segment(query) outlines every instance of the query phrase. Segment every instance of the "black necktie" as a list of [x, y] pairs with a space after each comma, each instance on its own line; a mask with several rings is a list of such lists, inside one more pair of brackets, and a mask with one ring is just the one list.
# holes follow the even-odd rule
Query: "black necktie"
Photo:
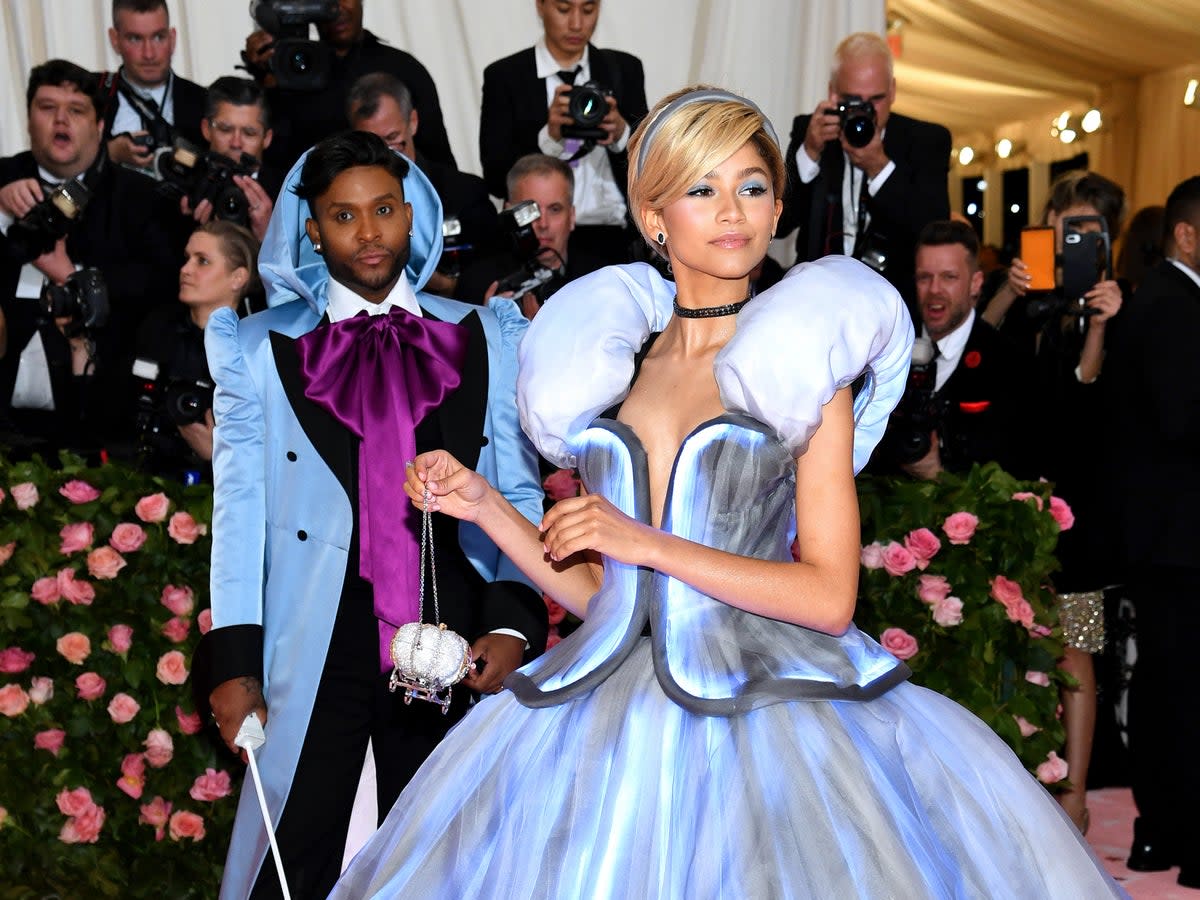
[[582, 66], [577, 66], [571, 70], [562, 70], [557, 73], [557, 75], [564, 84], [573, 85]]

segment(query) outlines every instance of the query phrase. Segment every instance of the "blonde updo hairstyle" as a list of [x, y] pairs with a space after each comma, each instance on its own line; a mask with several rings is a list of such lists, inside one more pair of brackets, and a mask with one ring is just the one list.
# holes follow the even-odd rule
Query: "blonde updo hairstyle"
[[[669, 106], [690, 94], [701, 92], [725, 93], [717, 88], [701, 84], [676, 91], [660, 100], [638, 126], [629, 143], [628, 199], [636, 226], [649, 245], [661, 256], [666, 257], [665, 249], [646, 231], [643, 211], [660, 211], [679, 198], [700, 179], [738, 151], [748, 142], [753, 144], [765, 162], [776, 198], [782, 198], [786, 182], [785, 165], [771, 125], [764, 115], [748, 101], [730, 95], [686, 102], [668, 111]], [[643, 150], [642, 144], [648, 139], [650, 144]]]

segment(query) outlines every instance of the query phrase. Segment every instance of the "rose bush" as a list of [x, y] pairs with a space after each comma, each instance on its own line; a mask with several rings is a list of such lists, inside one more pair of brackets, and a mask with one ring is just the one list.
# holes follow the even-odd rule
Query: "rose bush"
[[1054, 554], [1060, 529], [1073, 518], [1048, 484], [1019, 482], [993, 464], [974, 468], [966, 475], [943, 474], [934, 482], [864, 477], [858, 480], [864, 543], [856, 624], [913, 669], [913, 681], [952, 698], [975, 713], [1011, 746], [1028, 769], [1055, 791], [1068, 783], [1057, 761], [1066, 737], [1058, 716], [1059, 686], [1071, 680], [1055, 666], [1063, 650], [1050, 575], [1058, 567]]
[[211, 488], [172, 485], [117, 464], [88, 469], [75, 457], [64, 456], [55, 467], [36, 459], [14, 464], [0, 457], [0, 681], [0, 738], [6, 753], [0, 771], [0, 881], [3, 897], [216, 897], [242, 775], [242, 765], [216, 742], [193, 707], [189, 669], [203, 614], [206, 623]]

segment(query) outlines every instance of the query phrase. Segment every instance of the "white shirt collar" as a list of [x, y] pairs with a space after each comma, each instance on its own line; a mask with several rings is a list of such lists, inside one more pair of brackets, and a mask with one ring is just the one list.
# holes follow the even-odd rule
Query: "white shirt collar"
[[[963, 322], [952, 331], [936, 341], [940, 357], [950, 359], [956, 359], [961, 355], [967, 341], [976, 316], [975, 308], [972, 308]], [[923, 333], [928, 337], [928, 332], [923, 328]]]
[[1170, 261], [1190, 278], [1200, 287], [1200, 274], [1194, 269], [1177, 259], [1171, 257]]
[[352, 290], [331, 277], [327, 287], [327, 302], [326, 313], [332, 323], [350, 318], [364, 310], [370, 315], [377, 315], [388, 311], [393, 307], [399, 307], [419, 317], [423, 315], [413, 289], [407, 278], [402, 276], [387, 297], [380, 303], [372, 303], [363, 298]]
[[[543, 79], [556, 76], [563, 68], [555, 59], [547, 47], [544, 35], [541, 35], [535, 43], [534, 47], [536, 71], [539, 79]], [[590, 78], [589, 53], [589, 48], [586, 44], [583, 53], [577, 64], [579, 71], [575, 83], [582, 84]]]

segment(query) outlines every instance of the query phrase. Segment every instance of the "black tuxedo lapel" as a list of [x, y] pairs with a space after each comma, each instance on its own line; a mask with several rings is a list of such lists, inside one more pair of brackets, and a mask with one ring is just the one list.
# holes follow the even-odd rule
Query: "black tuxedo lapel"
[[819, 171], [814, 188], [814, 202], [810, 205], [809, 242], [809, 259], [817, 259], [828, 254], [842, 254], [844, 245], [842, 241], [843, 223], [842, 185], [844, 168], [844, 155], [838, 142], [828, 142], [822, 152]]
[[963, 396], [963, 391], [971, 387], [971, 372], [976, 371], [965, 365], [965, 359], [970, 352], [978, 352], [980, 348], [980, 334], [982, 318], [976, 315], [958, 363], [948, 379], [937, 393], [939, 397], [948, 398], [956, 402]]
[[[488, 355], [486, 337], [478, 313], [473, 312], [458, 323], [468, 330], [468, 347], [459, 387], [449, 395], [439, 408], [437, 414], [445, 449], [453, 455], [466, 467], [475, 469], [484, 440], [484, 430], [488, 393]], [[432, 320], [432, 315], [425, 313]]]

